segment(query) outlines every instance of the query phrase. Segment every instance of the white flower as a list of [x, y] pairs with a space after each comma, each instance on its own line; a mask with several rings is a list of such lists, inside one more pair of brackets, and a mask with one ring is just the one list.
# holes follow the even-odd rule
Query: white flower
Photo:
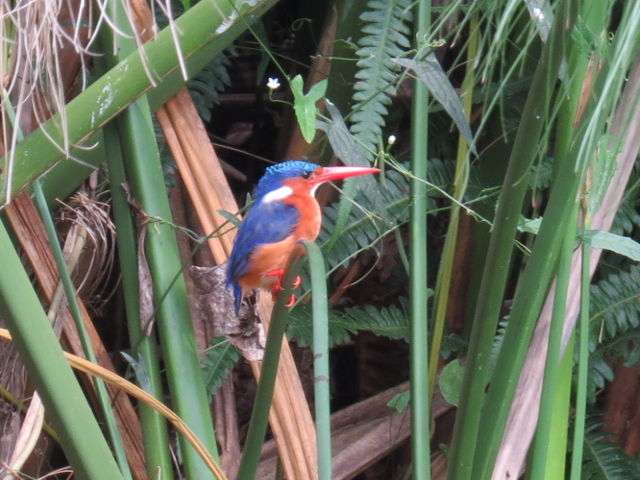
[[544, 20], [545, 16], [543, 11], [542, 9], [537, 7], [533, 7], [531, 11], [534, 17], [538, 19], [540, 21]]
[[269, 77], [268, 79], [267, 86], [269, 89], [274, 90], [278, 89], [280, 86], [279, 79], [275, 77], [273, 78]]
[[389, 135], [388, 139], [387, 141], [389, 146], [393, 145], [396, 141], [396, 136], [394, 135]]

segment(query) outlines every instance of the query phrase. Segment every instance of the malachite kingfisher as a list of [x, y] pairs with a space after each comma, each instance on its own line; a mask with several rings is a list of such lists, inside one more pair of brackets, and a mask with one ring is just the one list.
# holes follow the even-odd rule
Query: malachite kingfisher
[[[319, 234], [321, 223], [321, 209], [315, 198], [315, 193], [321, 184], [354, 176], [377, 173], [380, 169], [369, 167], [355, 167], [347, 166], [325, 167], [305, 161], [292, 160], [276, 164], [268, 168], [258, 183], [255, 201], [249, 210], [239, 228], [227, 266], [227, 283], [233, 290], [236, 312], [239, 311], [243, 296], [253, 289], [261, 288], [270, 290], [274, 296], [282, 289], [282, 280], [289, 257], [294, 250], [303, 247], [298, 243], [303, 240], [314, 241]], [[300, 286], [298, 278], [294, 287]], [[292, 296], [290, 304], [296, 299]]]

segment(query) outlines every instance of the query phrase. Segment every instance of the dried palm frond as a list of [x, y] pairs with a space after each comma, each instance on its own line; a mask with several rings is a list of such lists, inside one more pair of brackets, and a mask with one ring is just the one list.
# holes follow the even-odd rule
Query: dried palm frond
[[[78, 74], [82, 72], [82, 88], [86, 84], [85, 65], [89, 53], [88, 46], [90, 18], [90, 11], [83, 0], [52, 0], [44, 2], [29, 0], [18, 0], [14, 2], [3, 0], [0, 4], [0, 75], [2, 79], [2, 99], [0, 115], [2, 127], [3, 156], [7, 157], [6, 185], [9, 189], [13, 162], [12, 153], [20, 138], [33, 130], [54, 113], [60, 113], [60, 128], [66, 132], [66, 123], [64, 115], [64, 106]], [[66, 141], [58, 147], [65, 152], [69, 152], [69, 145]], [[12, 196], [9, 190], [7, 197]]]
[[14, 444], [19, 430], [21, 413], [19, 408], [16, 404], [16, 399], [22, 399], [24, 392], [26, 380], [26, 372], [22, 363], [18, 358], [13, 345], [7, 342], [2, 342], [0, 345], [0, 385], [2, 388], [2, 393], [0, 396], [0, 461], [2, 465], [7, 462], [11, 456], [14, 450]]
[[62, 229], [66, 230], [64, 245], [65, 258], [75, 264], [72, 274], [77, 291], [86, 302], [96, 308], [108, 299], [112, 292], [108, 291], [110, 278], [114, 267], [115, 228], [110, 217], [110, 204], [102, 202], [80, 190], [66, 202], [59, 201], [61, 207], [58, 214]]

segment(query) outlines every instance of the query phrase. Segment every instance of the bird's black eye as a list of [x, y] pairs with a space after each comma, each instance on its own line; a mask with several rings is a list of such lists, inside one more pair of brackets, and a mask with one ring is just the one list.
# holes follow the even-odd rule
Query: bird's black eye
[[306, 171], [302, 173], [302, 178], [307, 179], [308, 179], [312, 178], [313, 174], [313, 171]]

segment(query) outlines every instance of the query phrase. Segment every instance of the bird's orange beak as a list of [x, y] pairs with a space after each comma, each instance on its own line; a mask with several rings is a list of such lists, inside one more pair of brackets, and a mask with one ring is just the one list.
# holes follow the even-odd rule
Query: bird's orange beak
[[379, 168], [367, 167], [338, 166], [336, 167], [322, 167], [320, 173], [311, 179], [311, 182], [315, 185], [330, 181], [335, 181], [349, 177], [370, 174], [374, 174], [380, 172]]

